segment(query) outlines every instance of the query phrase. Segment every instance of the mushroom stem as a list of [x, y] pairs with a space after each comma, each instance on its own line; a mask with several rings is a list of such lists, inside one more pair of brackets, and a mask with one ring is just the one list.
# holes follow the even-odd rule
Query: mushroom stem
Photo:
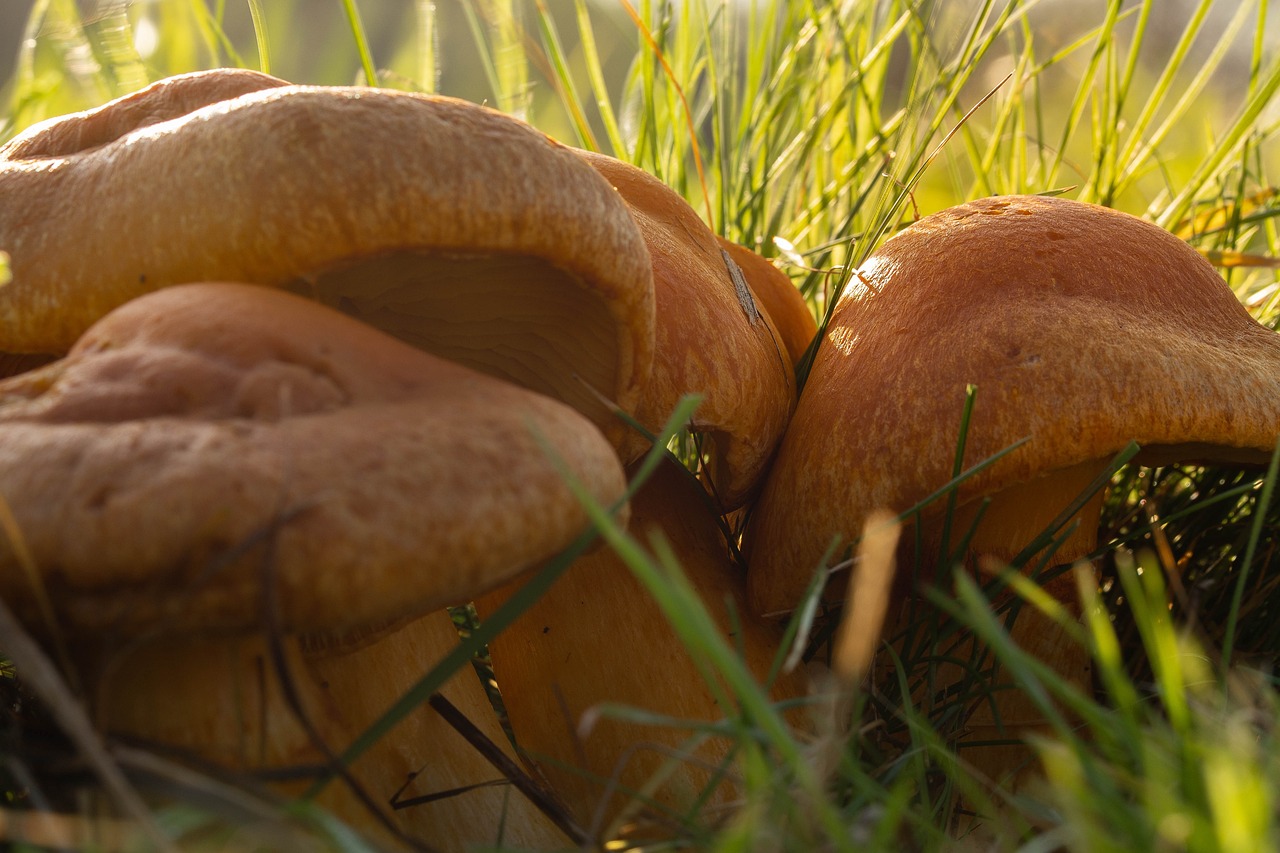
[[[286, 795], [300, 795], [337, 754], [373, 724], [459, 642], [447, 612], [435, 611], [369, 640], [354, 643], [330, 638], [282, 638], [283, 661], [273, 661], [270, 639], [261, 634], [230, 638], [152, 641], [124, 654], [97, 686], [97, 716], [108, 731], [184, 752], [222, 767], [272, 779], [271, 787]], [[340, 818], [384, 844], [404, 848], [406, 839], [419, 839], [434, 849], [453, 851], [501, 841], [525, 850], [565, 847], [569, 839], [523, 795], [505, 781], [483, 755], [425, 702], [384, 734], [349, 767], [350, 778], [380, 810], [376, 816], [345, 780], [333, 780], [316, 801]], [[484, 735], [516, 760], [476, 674], [468, 668], [453, 675], [439, 692]], [[286, 696], [291, 692], [301, 708], [294, 708]]]
[[[962, 561], [983, 576], [991, 576], [1012, 561], [1062, 514], [1106, 470], [1109, 460], [1091, 460], [1009, 487], [983, 500], [969, 501], [952, 514], [948, 544], [942, 542], [942, 521], [936, 517], [925, 525], [924, 540], [932, 545], [921, 564], [938, 566], [971, 531]], [[1007, 743], [1048, 728], [1044, 714], [1024, 691], [998, 688], [990, 697], [972, 701], [958, 744], [969, 766], [994, 781], [1011, 774], [1014, 787], [1025, 771], [1034, 769], [1031, 751], [1020, 743]], [[1050, 667], [1068, 683], [1084, 692], [1092, 691], [1092, 662], [1087, 649], [1072, 639], [1062, 625], [1032, 605], [1022, 606], [1009, 629], [1014, 643]], [[1098, 524], [1105, 492], [1099, 488], [1059, 530], [1052, 553], [1044, 549], [1030, 557], [1026, 565], [1049, 568], [1087, 558], [1096, 546]], [[1049, 578], [1042, 586], [1076, 618], [1080, 612], [1072, 574], [1068, 572]], [[941, 692], [973, 678], [973, 673], [963, 665], [944, 662], [937, 667], [931, 688]], [[964, 647], [947, 653], [947, 658], [977, 659], [979, 651], [977, 640], [966, 640]], [[998, 686], [1003, 679], [997, 668], [990, 683]], [[903, 628], [901, 621], [886, 632], [890, 637]]]
[[[953, 545], [969, 530], [974, 529], [967, 550], [971, 557], [983, 557], [1007, 563], [1015, 559], [1026, 546], [1038, 537], [1106, 470], [1109, 460], [1092, 460], [1051, 472], [1027, 482], [1013, 485], [989, 497], [984, 509], [982, 500], [971, 501], [957, 508], [950, 526], [950, 538]], [[1063, 536], [1052, 554], [1041, 552], [1031, 556], [1028, 564], [1042, 563], [1051, 566], [1079, 559], [1090, 553], [1096, 544], [1098, 525], [1105, 491], [1101, 489], [1089, 496], [1082, 507], [1058, 531]], [[1074, 595], [1074, 587], [1066, 581], [1064, 592]], [[935, 521], [936, 535], [941, 536], [940, 524]]]
[[[705, 664], [691, 656], [650, 592], [613, 550], [603, 549], [577, 560], [556, 583], [491, 644], [492, 663], [518, 746], [531, 757], [583, 823], [614, 820], [642, 790], [662, 810], [682, 816], [697, 804], [701, 821], [720, 817], [741, 795], [732, 771], [717, 773], [733, 747], [730, 738], [711, 736], [690, 752], [688, 742], [698, 726], [730, 716], [734, 709], [719, 704], [717, 691], [706, 682]], [[632, 529], [643, 542], [657, 535], [666, 540], [720, 631], [731, 637], [754, 676], [768, 678], [781, 640], [782, 627], [747, 613], [743, 577], [731, 562], [707, 496], [691, 474], [669, 461], [656, 471], [632, 502]], [[665, 727], [594, 713], [604, 703], [629, 706], [690, 723], [689, 729]], [[799, 697], [807, 691], [804, 675], [798, 672], [780, 674], [769, 692], [776, 699]], [[520, 584], [516, 581], [476, 601], [482, 617], [505, 601]]]
[[[376, 799], [392, 807], [395, 822], [409, 834], [449, 851], [480, 845], [509, 845], [517, 849], [551, 849], [569, 846], [573, 841], [498, 772], [481, 751], [425, 702], [387, 732], [350, 768]], [[437, 610], [354, 649], [329, 649], [314, 645], [304, 656], [329, 701], [341, 710], [348, 742], [371, 726], [460, 642], [449, 613]], [[469, 665], [453, 675], [438, 692], [511, 759], [518, 760], [477, 675]], [[430, 796], [451, 790], [459, 793], [434, 800]]]

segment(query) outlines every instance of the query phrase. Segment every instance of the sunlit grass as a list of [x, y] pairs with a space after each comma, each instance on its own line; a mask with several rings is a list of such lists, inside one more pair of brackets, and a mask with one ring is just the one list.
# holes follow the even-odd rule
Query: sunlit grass
[[[1234, 290], [1262, 323], [1280, 323], [1277, 144], [1280, 53], [1267, 43], [1269, 4], [1196, 2], [1165, 41], [1154, 20], [1168, 11], [1154, 2], [1108, 2], [1081, 12], [1075, 4], [982, 0], [962, 4], [801, 0], [767, 3], [552, 0], [470, 0], [454, 7], [418, 2], [387, 10], [349, 0], [319, 5], [334, 19], [324, 43], [300, 46], [301, 17], [321, 14], [301, 2], [235, 3], [180, 0], [104, 5], [88, 14], [72, 0], [40, 0], [8, 87], [0, 130], [6, 137], [41, 119], [104, 102], [167, 74], [224, 64], [253, 66], [298, 82], [369, 82], [426, 92], [460, 93], [521, 117], [565, 142], [633, 161], [682, 193], [717, 232], [773, 258], [790, 273], [821, 320], [858, 263], [905, 221], [989, 193], [1052, 192], [1125, 209], [1171, 229], [1220, 265]], [[1280, 845], [1280, 718], [1271, 671], [1280, 648], [1280, 503], [1272, 498], [1277, 474], [1179, 466], [1140, 468], [1119, 461], [1111, 480], [1101, 549], [1102, 587], [1079, 575], [1086, 619], [1078, 626], [1017, 574], [980, 588], [958, 573], [954, 595], [934, 596], [942, 615], [906, 628], [908, 635], [881, 653], [888, 682], [830, 683], [812, 699], [817, 740], [792, 733], [718, 636], [661, 544], [636, 542], [601, 513], [598, 529], [649, 587], [680, 636], [729, 685], [738, 709], [746, 804], [729, 826], [688, 840], [710, 850], [947, 849], [968, 808], [1000, 812], [1003, 830], [984, 841], [1004, 850], [1264, 850]], [[1049, 784], [1011, 797], [988, 792], [953, 748], [967, 698], [990, 689], [998, 675], [1043, 698], [1055, 735], [1037, 742]], [[1099, 695], [1085, 695], [1009, 642], [1003, 619], [1019, 606], [1050, 610], [1094, 656]], [[568, 559], [552, 565], [350, 749], [349, 759], [422, 701], [550, 583]], [[971, 679], [951, 701], [917, 702], [931, 660], [974, 647]], [[793, 643], [812, 652], [834, 633], [835, 621], [818, 606], [816, 585], [790, 630]]]

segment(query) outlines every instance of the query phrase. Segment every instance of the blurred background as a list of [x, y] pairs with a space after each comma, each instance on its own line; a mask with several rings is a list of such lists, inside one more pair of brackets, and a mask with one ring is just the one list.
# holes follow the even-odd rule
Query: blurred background
[[[224, 66], [255, 68], [298, 84], [365, 84], [455, 96], [518, 116], [559, 141], [621, 157], [651, 172], [695, 204], [717, 231], [773, 255], [776, 235], [831, 264], [830, 247], [858, 234], [873, 184], [883, 179], [904, 187], [917, 166], [924, 177], [912, 185], [915, 210], [932, 211], [975, 196], [1015, 192], [1066, 192], [1153, 219], [1172, 230], [1194, 208], [1214, 209], [1243, 198], [1246, 217], [1280, 197], [1274, 175], [1280, 167], [1280, 16], [1269, 14], [1264, 0], [645, 0], [0, 0], [0, 143], [42, 119], [96, 106], [175, 73]], [[1254, 243], [1280, 238], [1271, 225]]]
[[[172, 73], [222, 65], [261, 66], [249, 0], [206, 0], [202, 4], [161, 0], [0, 0], [0, 117], [10, 116], [8, 135], [60, 104], [64, 111], [115, 96]], [[479, 102], [492, 101], [494, 91], [477, 48], [486, 28], [513, 17], [526, 23], [526, 33], [512, 35], [508, 48], [540, 54], [536, 11], [542, 7], [561, 26], [558, 35], [571, 62], [580, 59], [578, 4], [571, 0], [355, 0], [381, 85], [445, 93]], [[360, 56], [342, 0], [259, 0], [268, 39], [270, 72], [295, 83], [340, 85], [363, 82]], [[75, 17], [97, 36], [118, 32], [141, 61], [134, 69], [119, 63], [116, 92], [69, 92], [47, 100], [38, 114], [12, 102], [15, 73], [51, 73], [54, 54], [79, 55], [86, 72], [102, 64], [74, 25]], [[1189, 58], [1189, 66], [1206, 57], [1237, 7], [1233, 0], [1205, 4], [1199, 0], [1159, 0], [1143, 46], [1143, 66], [1154, 70], [1162, 65], [1197, 7], [1206, 6], [1208, 21]], [[600, 59], [612, 87], [621, 87], [642, 43], [622, 0], [584, 0]], [[1046, 0], [1026, 5], [1026, 20], [1045, 56], [1080, 39], [1106, 15], [1106, 0]], [[1250, 55], [1257, 37], [1271, 46], [1280, 44], [1280, 16], [1272, 16], [1265, 33], [1243, 32], [1217, 75], [1217, 85], [1227, 90], [1249, 74]], [[940, 31], [954, 25], [958, 32], [980, 3], [975, 0], [921, 1], [921, 14], [933, 16]], [[529, 79], [529, 99], [551, 98], [550, 70]], [[988, 61], [981, 83], [993, 85], [1010, 69], [997, 59]], [[1140, 0], [1124, 0], [1118, 33], [1125, 34], [1124, 16], [1133, 19]], [[1079, 50], [1065, 64], [1080, 74], [1088, 52]], [[724, 9], [744, 15], [747, 0], [723, 0]], [[663, 5], [632, 0], [635, 7]], [[205, 21], [193, 10], [208, 8]], [[49, 76], [63, 86], [62, 74]], [[494, 105], [514, 112], [512, 104]], [[205, 32], [204, 44], [193, 33]]]

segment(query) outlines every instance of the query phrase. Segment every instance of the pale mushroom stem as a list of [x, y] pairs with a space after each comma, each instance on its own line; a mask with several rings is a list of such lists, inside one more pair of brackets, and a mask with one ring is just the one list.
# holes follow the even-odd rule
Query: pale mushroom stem
[[[395, 820], [411, 837], [422, 838], [435, 847], [452, 850], [502, 843], [516, 849], [556, 849], [570, 846], [573, 842], [496, 770], [479, 750], [425, 703], [390, 730], [351, 767], [373, 795], [387, 803], [419, 800], [415, 805], [394, 810]], [[448, 612], [436, 610], [353, 650], [308, 652], [306, 660], [329, 701], [341, 707], [348, 741], [370, 727], [460, 641]], [[477, 674], [469, 666], [455, 674], [439, 692], [493, 743], [499, 745], [513, 761], [517, 760]], [[421, 798], [455, 789], [459, 794], [428, 802]]]
[[[985, 576], [1000, 570], [1044, 531], [1106, 470], [1110, 460], [1091, 460], [1008, 488], [990, 497], [967, 548], [965, 563]], [[964, 747], [965, 742], [1014, 741], [1048, 728], [1046, 717], [1026, 692], [1010, 686], [976, 702], [965, 724], [961, 756], [979, 772], [996, 782], [1012, 773], [1014, 782], [1026, 771], [1033, 769], [1030, 750], [1018, 743]], [[1072, 640], [1061, 624], [1028, 603], [1019, 610], [1009, 631], [1014, 643], [1053, 669], [1069, 684], [1086, 693], [1092, 690], [1092, 663], [1087, 648]], [[1104, 490], [1097, 490], [1058, 532], [1056, 549], [1050, 554], [1043, 551], [1032, 556], [1027, 565], [1051, 567], [1086, 559], [1095, 548]], [[1080, 610], [1073, 578], [1070, 572], [1054, 576], [1043, 584], [1046, 591], [1078, 618]], [[955, 510], [950, 528], [951, 550], [973, 525], [982, 503], [974, 501]], [[940, 667], [934, 687], [939, 691], [972, 676], [962, 667], [946, 664]], [[933, 543], [932, 563], [942, 546], [940, 523], [935, 520], [925, 534]], [[1008, 676], [997, 670], [993, 684], [1007, 683]], [[958, 657], [969, 657], [961, 650], [956, 651]]]
[[[638, 816], [636, 792], [646, 791], [648, 800], [678, 816], [696, 809], [701, 820], [720, 818], [737, 807], [742, 791], [733, 768], [721, 776], [716, 769], [730, 759], [734, 743], [728, 738], [713, 736], [690, 748], [692, 731], [595, 714], [600, 704], [628, 705], [696, 725], [721, 719], [733, 709], [722, 707], [704, 678], [705, 663], [692, 655], [646, 587], [613, 550], [602, 549], [581, 558], [491, 644], [494, 672], [504, 699], [515, 739], [584, 825], [596, 828], [634, 815], [641, 824], [654, 813], [646, 809]], [[670, 546], [719, 631], [740, 647], [746, 665], [762, 680], [768, 677], [782, 636], [781, 626], [747, 613], [743, 580], [731, 562], [704, 491], [688, 472], [671, 461], [661, 466], [633, 499], [631, 531], [642, 543], [660, 535]], [[806, 675], [798, 670], [778, 675], [769, 693], [778, 700], [806, 694]], [[476, 600], [482, 619], [502, 605], [522, 585], [518, 579]], [[803, 726], [802, 713], [796, 712], [792, 722]]]
[[[294, 781], [276, 781], [271, 786], [284, 795], [300, 796], [326, 764], [327, 756], [317, 748], [287, 701], [265, 636], [258, 634], [232, 638], [157, 641], [130, 651], [97, 686], [97, 714], [105, 729], [191, 754], [231, 770], [281, 777], [290, 769], [303, 771]], [[389, 731], [349, 767], [353, 779], [383, 809], [381, 820], [340, 780], [333, 780], [317, 798], [321, 806], [382, 844], [398, 849], [406, 845], [385, 827], [388, 820], [409, 838], [420, 839], [435, 850], [456, 851], [501, 840], [520, 849], [553, 849], [571, 844], [563, 833], [502, 777], [476, 748], [425, 703]], [[308, 720], [328, 749], [340, 753], [459, 642], [448, 613], [435, 611], [363, 643], [283, 638], [287, 672]], [[439, 691], [494, 743], [510, 748], [476, 674], [469, 669], [455, 674]], [[422, 799], [443, 792], [457, 792], [428, 802]]]

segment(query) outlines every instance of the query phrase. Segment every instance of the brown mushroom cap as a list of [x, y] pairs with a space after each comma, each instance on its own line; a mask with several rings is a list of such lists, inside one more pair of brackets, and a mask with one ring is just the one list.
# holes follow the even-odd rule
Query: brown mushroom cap
[[205, 106], [260, 90], [289, 85], [287, 81], [252, 70], [232, 68], [221, 68], [172, 76], [99, 107], [75, 114], [53, 118], [32, 126], [0, 148], [0, 160], [19, 161], [37, 158], [51, 158], [75, 155], [117, 140], [138, 129], [183, 116]]
[[[99, 109], [40, 125], [0, 149], [0, 245], [11, 255], [12, 282], [0, 290], [0, 351], [61, 354], [97, 317], [148, 290], [184, 282], [230, 280], [288, 288], [340, 308], [415, 345], [566, 401], [621, 434], [603, 398], [629, 409], [652, 359], [653, 299], [648, 254], [625, 206], [607, 183], [572, 152], [515, 119], [465, 101], [372, 89], [272, 86], [273, 78], [246, 81], [271, 87], [230, 98], [225, 72], [160, 83]], [[200, 107], [171, 117], [184, 103]]]
[[[749, 278], [744, 277], [741, 294], [732, 271], [743, 272], [698, 215], [678, 194], [641, 169], [600, 154], [580, 152], [616, 189], [627, 204], [645, 240], [652, 262], [656, 309], [654, 370], [645, 384], [633, 414], [650, 431], [659, 430], [682, 395], [699, 392], [704, 398], [692, 419], [694, 428], [709, 433], [714, 444], [710, 476], [718, 499], [726, 509], [740, 505], [751, 492], [786, 427], [795, 399], [794, 375], [783, 340], [767, 313], [759, 311]], [[621, 452], [627, 461], [637, 459], [648, 447], [642, 436], [633, 435]]]
[[[200, 284], [162, 290], [117, 309], [88, 331], [65, 360], [0, 383], [0, 494], [9, 505], [63, 630], [75, 634], [114, 630], [126, 633], [164, 627], [242, 629], [259, 622], [264, 571], [269, 567], [278, 593], [283, 630], [332, 631], [395, 620], [466, 599], [560, 549], [588, 523], [550, 453], [602, 501], [616, 501], [625, 489], [623, 473], [612, 448], [585, 418], [558, 402], [424, 353], [317, 303], [271, 289], [235, 284]], [[34, 594], [11, 541], [0, 539], [0, 595], [33, 622]]]
[[1212, 267], [1189, 246], [1156, 226], [1105, 208], [1056, 198], [1012, 197], [976, 201], [924, 218], [894, 237], [870, 258], [838, 305], [747, 535], [751, 600], [758, 612], [780, 612], [794, 606], [826, 548], [836, 536], [848, 543], [875, 507], [904, 512], [950, 480], [967, 384], [978, 386], [965, 456], [967, 468], [1025, 438], [1029, 441], [959, 487], [960, 505], [1019, 486], [1035, 493], [1037, 478], [1103, 464], [1133, 439], [1162, 458], [1264, 462], [1280, 435], [1280, 336], [1254, 322]]

